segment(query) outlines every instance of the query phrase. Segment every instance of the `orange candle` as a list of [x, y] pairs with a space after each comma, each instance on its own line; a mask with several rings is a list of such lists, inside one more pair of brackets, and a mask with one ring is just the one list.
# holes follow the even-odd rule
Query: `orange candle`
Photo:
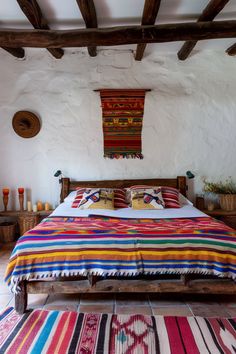
[[2, 190], [4, 196], [8, 196], [9, 194], [10, 189], [8, 187], [4, 187]]
[[37, 209], [38, 211], [42, 211], [43, 209], [43, 205], [41, 201], [38, 201], [37, 204]]
[[24, 188], [23, 187], [19, 187], [18, 190], [19, 195], [20, 194], [24, 194]]

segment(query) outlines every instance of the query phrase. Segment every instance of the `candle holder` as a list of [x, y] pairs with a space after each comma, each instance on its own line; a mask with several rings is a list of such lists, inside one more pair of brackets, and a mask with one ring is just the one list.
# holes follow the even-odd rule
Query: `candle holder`
[[3, 197], [4, 211], [7, 211], [7, 207], [9, 199], [9, 188], [3, 188], [2, 193], [3, 191]]
[[20, 207], [20, 211], [24, 211], [24, 188], [20, 187], [19, 189], [18, 187], [18, 194]]

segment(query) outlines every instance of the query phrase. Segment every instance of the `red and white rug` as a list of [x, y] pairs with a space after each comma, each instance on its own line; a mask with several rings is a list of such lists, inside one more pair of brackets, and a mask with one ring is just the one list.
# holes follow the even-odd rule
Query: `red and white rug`
[[7, 308], [0, 316], [0, 353], [24, 354], [31, 353], [37, 354], [42, 353], [58, 353], [101, 354], [105, 353], [114, 354], [156, 354], [161, 353], [166, 354], [170, 353], [174, 354], [221, 353], [236, 353], [236, 319], [189, 317], [157, 316], [133, 315], [97, 314], [86, 314], [74, 312], [39, 310], [32, 310], [23, 315], [18, 315], [13, 308]]

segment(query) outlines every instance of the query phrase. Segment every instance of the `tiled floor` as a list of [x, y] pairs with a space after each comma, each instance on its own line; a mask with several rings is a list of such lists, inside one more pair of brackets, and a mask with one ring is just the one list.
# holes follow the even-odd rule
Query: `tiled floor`
[[[236, 296], [209, 296], [205, 297], [195, 296], [167, 296], [139, 294], [118, 294], [114, 295], [106, 294], [101, 295], [93, 294], [79, 295], [75, 294], [69, 295], [36, 295], [30, 294], [28, 300], [28, 308], [39, 308], [65, 310], [70, 310], [84, 312], [94, 312], [127, 314], [138, 313], [149, 315], [153, 314], [158, 315], [189, 316], [193, 315], [197, 316], [212, 317], [220, 316], [223, 317], [236, 317]], [[7, 306], [14, 306], [14, 300], [13, 296], [8, 289], [3, 280], [6, 267], [13, 245], [9, 244], [0, 246], [0, 312]]]

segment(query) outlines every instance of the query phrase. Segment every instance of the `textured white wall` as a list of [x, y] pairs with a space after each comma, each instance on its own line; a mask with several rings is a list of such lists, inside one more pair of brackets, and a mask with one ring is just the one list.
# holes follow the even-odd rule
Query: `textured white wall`
[[[168, 54], [155, 53], [136, 63], [130, 51], [102, 50], [96, 58], [89, 58], [86, 51], [67, 52], [61, 60], [52, 59], [47, 51], [27, 50], [27, 60], [19, 61], [1, 51], [0, 56], [0, 188], [7, 185], [12, 189], [22, 186], [31, 191], [33, 203], [38, 199], [54, 203], [58, 201], [59, 188], [57, 180], [52, 176], [56, 169], [61, 169], [65, 176], [80, 180], [155, 177], [159, 176], [170, 177], [185, 174], [186, 170], [191, 170], [196, 173], [194, 188], [196, 192], [201, 192], [201, 175], [216, 179], [231, 176], [236, 177], [236, 137], [236, 59], [222, 53], [207, 51], [196, 54], [184, 62], [177, 61], [176, 53]], [[134, 159], [112, 160], [103, 158], [102, 117], [99, 94], [94, 91], [95, 88], [152, 88], [146, 97], [143, 127], [143, 160]], [[42, 122], [42, 129], [36, 137], [31, 139], [20, 138], [12, 129], [12, 117], [17, 110], [29, 110], [38, 114]], [[14, 205], [14, 192], [11, 196]]]

